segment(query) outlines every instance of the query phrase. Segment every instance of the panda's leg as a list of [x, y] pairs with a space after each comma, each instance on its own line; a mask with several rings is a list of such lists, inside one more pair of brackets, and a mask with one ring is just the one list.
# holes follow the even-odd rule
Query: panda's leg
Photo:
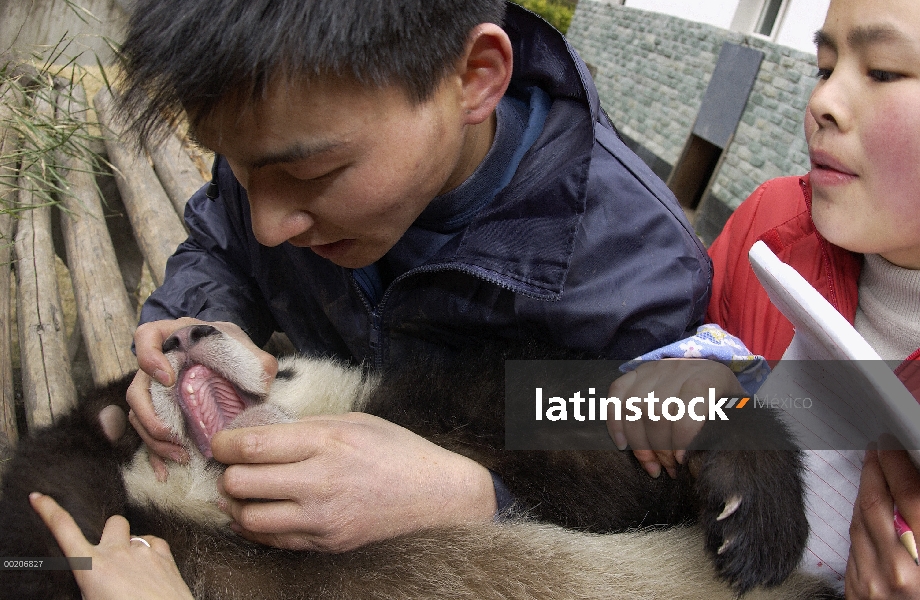
[[804, 551], [808, 535], [808, 524], [805, 511], [802, 456], [791, 435], [773, 411], [765, 409], [735, 412], [730, 422], [707, 422], [694, 441], [687, 460], [694, 494], [699, 504], [699, 518], [705, 534], [706, 546], [713, 558], [719, 572], [742, 592], [758, 584], [770, 585], [780, 582], [796, 568]]

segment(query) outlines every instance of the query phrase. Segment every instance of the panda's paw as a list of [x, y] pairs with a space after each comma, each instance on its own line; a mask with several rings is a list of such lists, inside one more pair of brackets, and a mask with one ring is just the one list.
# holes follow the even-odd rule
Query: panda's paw
[[707, 548], [711, 554], [719, 574], [740, 594], [758, 586], [779, 584], [795, 569], [805, 548], [808, 532], [800, 473], [801, 467], [798, 453], [782, 451], [734, 452], [705, 452], [695, 482], [701, 505], [700, 521], [704, 529]]

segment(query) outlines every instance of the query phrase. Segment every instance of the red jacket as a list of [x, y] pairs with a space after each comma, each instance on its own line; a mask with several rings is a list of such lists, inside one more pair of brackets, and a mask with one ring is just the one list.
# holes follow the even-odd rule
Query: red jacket
[[[858, 301], [858, 281], [862, 263], [862, 255], [845, 250], [828, 242], [817, 231], [811, 217], [811, 191], [808, 175], [801, 177], [786, 177], [770, 180], [759, 187], [733, 214], [709, 250], [714, 269], [713, 286], [707, 319], [740, 338], [753, 353], [762, 355], [771, 361], [779, 360], [792, 339], [793, 329], [791, 324], [770, 301], [748, 262], [748, 252], [755, 241], [762, 240], [784, 262], [793, 267], [821, 293], [850, 323], [854, 322]], [[920, 388], [912, 371], [920, 371], [920, 363], [909, 364], [920, 357], [919, 348], [895, 371], [916, 395]]]
[[753, 353], [762, 355], [771, 361], [779, 359], [791, 341], [793, 333], [792, 325], [772, 304], [748, 262], [748, 251], [756, 241], [763, 240], [779, 259], [795, 268], [850, 322], [854, 321], [858, 297], [858, 280], [863, 257], [830, 244], [818, 233], [810, 216], [811, 194], [807, 176], [778, 178], [764, 183], [735, 211], [709, 250], [714, 269], [713, 288], [707, 318], [741, 339]]

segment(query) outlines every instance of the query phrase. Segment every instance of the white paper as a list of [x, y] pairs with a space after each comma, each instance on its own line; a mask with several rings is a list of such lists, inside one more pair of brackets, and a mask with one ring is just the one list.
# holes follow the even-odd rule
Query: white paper
[[[910, 453], [916, 465], [920, 466], [920, 405], [890, 368], [842, 315], [793, 268], [781, 262], [763, 242], [756, 242], [749, 253], [750, 263], [773, 303], [793, 324], [795, 332], [792, 342], [757, 394], [765, 398], [819, 398], [824, 401], [819, 409], [811, 411], [793, 410], [784, 412], [806, 452], [806, 504], [811, 532], [802, 568], [836, 583], [842, 589], [849, 548], [849, 526], [858, 489], [864, 448], [883, 432], [893, 434]], [[805, 368], [805, 361], [823, 361], [820, 368]]]

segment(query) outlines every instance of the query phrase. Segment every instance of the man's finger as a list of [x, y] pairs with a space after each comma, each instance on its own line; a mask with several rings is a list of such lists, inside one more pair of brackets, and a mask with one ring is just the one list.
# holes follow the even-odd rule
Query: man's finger
[[[152, 437], [147, 431], [139, 420], [133, 409], [128, 416], [129, 421], [148, 448], [150, 455], [168, 459], [184, 464], [189, 460], [187, 451], [181, 445], [168, 441]], [[164, 429], [167, 437], [171, 437], [169, 431]], [[152, 464], [156, 468], [152, 461]]]
[[153, 377], [163, 385], [168, 386], [174, 383], [175, 373], [162, 351], [163, 342], [177, 329], [198, 322], [194, 319], [185, 318], [173, 321], [158, 321], [142, 324], [136, 330], [134, 336], [135, 353], [137, 357], [140, 370]]
[[[228, 506], [228, 513], [240, 528], [251, 533], [264, 534], [280, 534], [290, 532], [294, 529], [301, 530], [305, 528], [303, 518], [299, 513], [299, 507], [295, 502], [286, 500], [263, 502], [241, 501], [231, 501]], [[321, 532], [317, 531], [311, 533], [318, 534]]]
[[170, 439], [171, 433], [159, 419], [154, 410], [150, 394], [150, 377], [142, 371], [138, 371], [128, 388], [126, 395], [126, 399], [131, 409], [133, 416], [129, 415], [132, 423], [140, 434], [146, 433], [152, 438], [166, 441]]
[[65, 556], [71, 557], [78, 556], [88, 556], [92, 550], [92, 546], [87, 540], [70, 514], [66, 511], [51, 497], [34, 491], [29, 497], [30, 502], [43, 521], [53, 534]]
[[344, 428], [363, 427], [360, 423], [327, 417], [306, 418], [294, 423], [286, 423], [219, 431], [211, 440], [213, 457], [224, 464], [262, 464], [299, 462], [315, 456], [322, 448], [333, 444], [333, 437]]

